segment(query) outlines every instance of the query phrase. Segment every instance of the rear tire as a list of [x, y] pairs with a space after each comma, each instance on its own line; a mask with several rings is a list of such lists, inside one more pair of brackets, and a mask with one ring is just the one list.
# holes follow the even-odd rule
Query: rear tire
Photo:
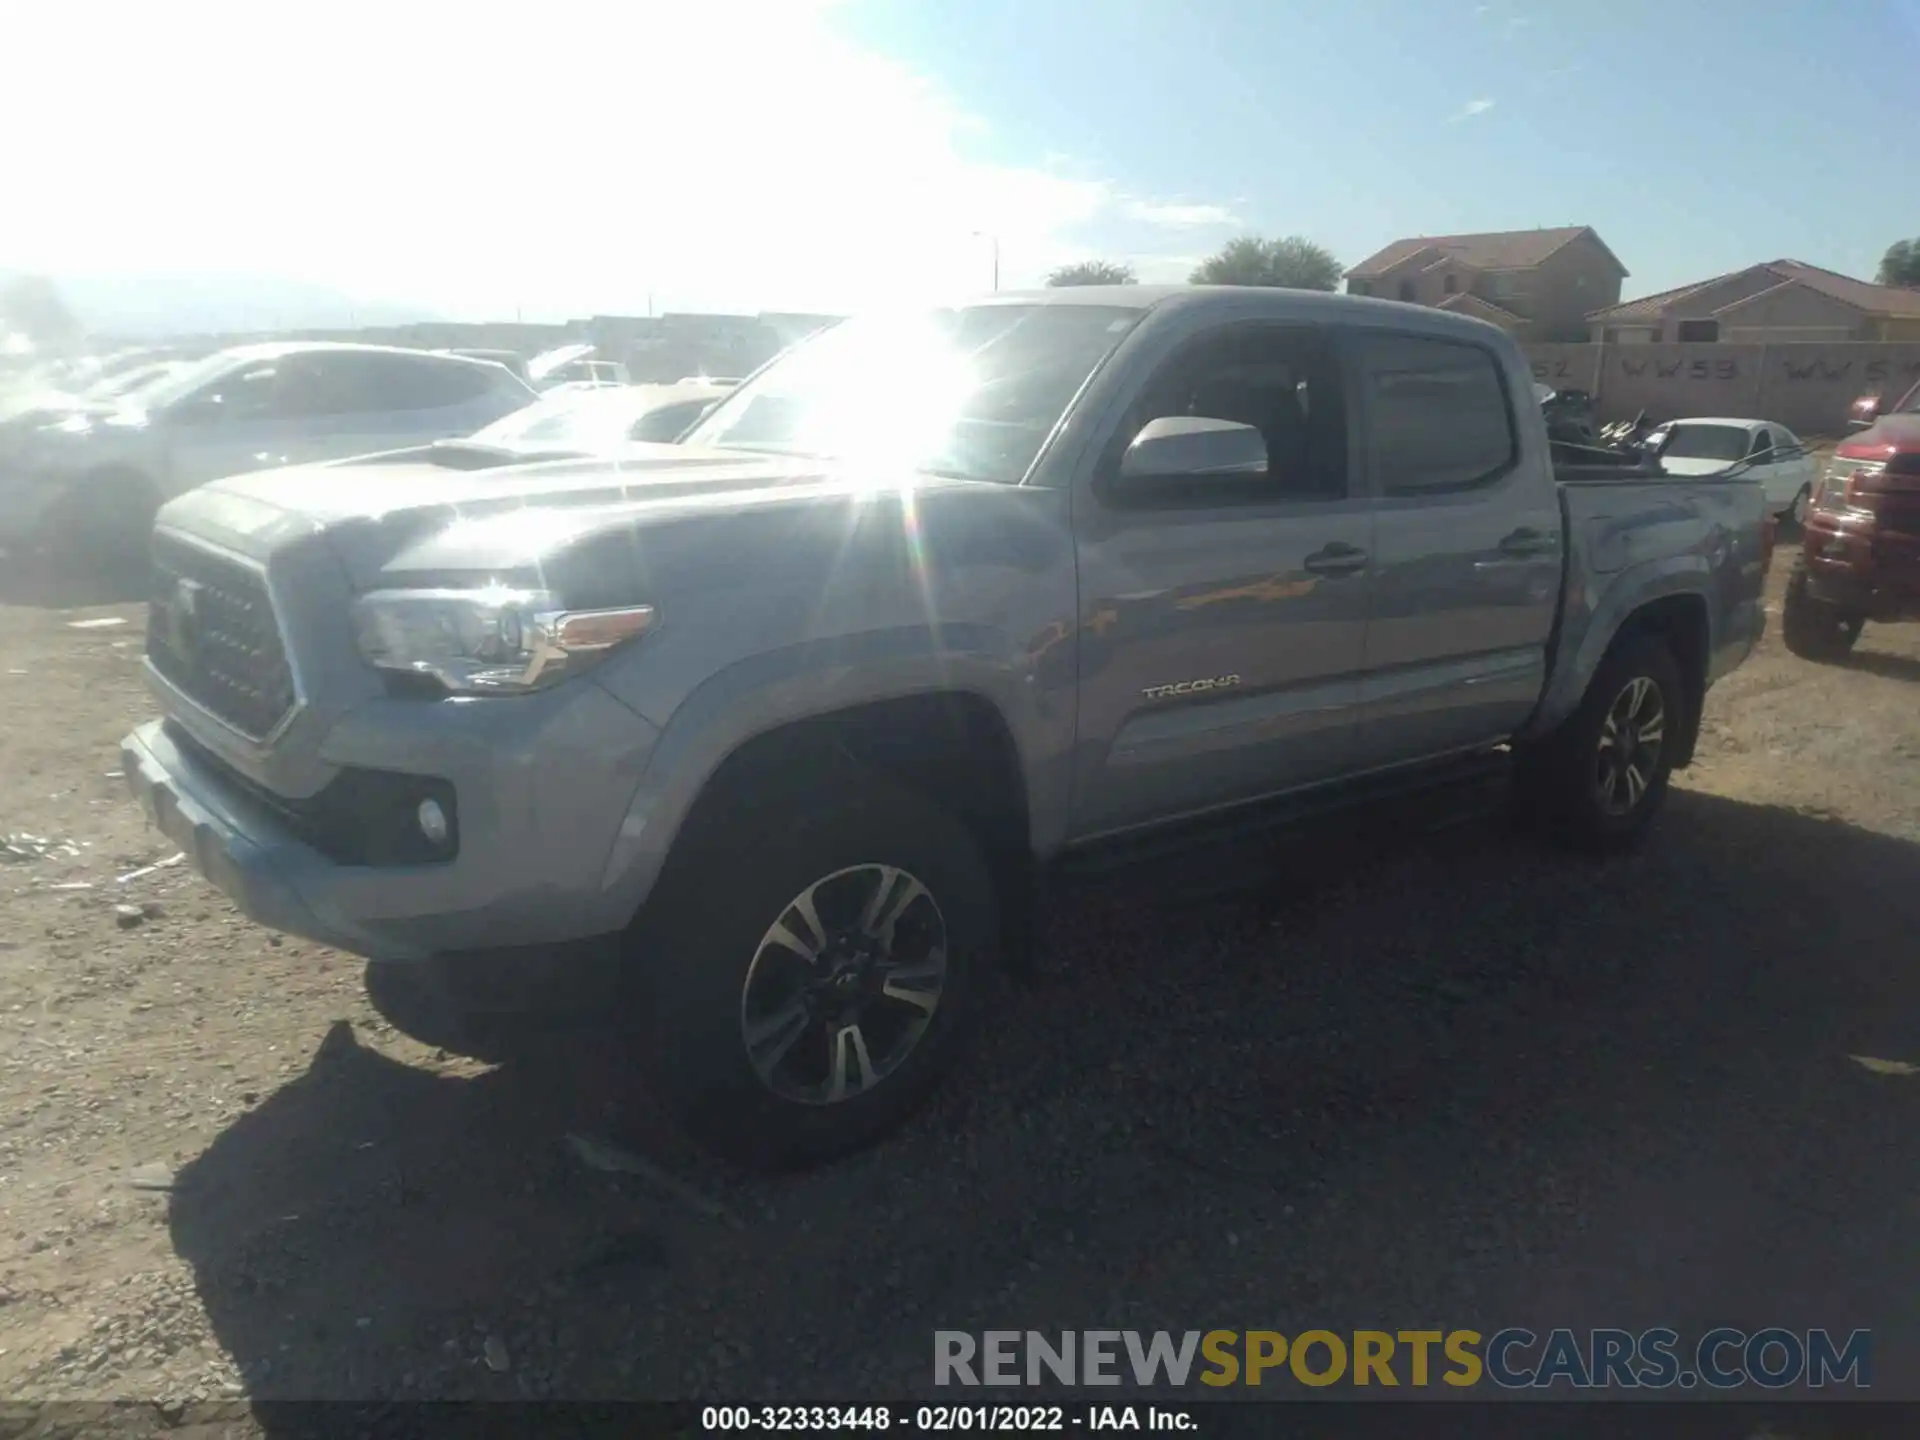
[[[756, 1168], [820, 1160], [869, 1142], [904, 1121], [963, 1049], [1001, 939], [995, 889], [979, 845], [965, 825], [924, 796], [862, 771], [847, 770], [795, 797], [684, 840], [636, 932], [630, 971], [649, 1079], [691, 1139]], [[781, 933], [798, 938], [814, 958], [798, 953]]]
[[1517, 779], [1522, 804], [1561, 844], [1590, 853], [1611, 853], [1629, 848], [1641, 841], [1663, 802], [1688, 709], [1681, 670], [1666, 642], [1652, 635], [1619, 641], [1602, 662], [1577, 710], [1553, 735], [1521, 750]]
[[1864, 627], [1864, 617], [1846, 615], [1836, 607], [1811, 596], [1804, 562], [1795, 566], [1786, 586], [1782, 615], [1782, 637], [1789, 651], [1800, 658], [1817, 663], [1830, 663], [1843, 659], [1851, 653]]

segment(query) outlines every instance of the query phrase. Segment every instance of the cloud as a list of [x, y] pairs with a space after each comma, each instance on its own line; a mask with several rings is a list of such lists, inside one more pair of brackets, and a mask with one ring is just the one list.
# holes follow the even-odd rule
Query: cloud
[[41, 57], [0, 86], [0, 139], [12, 140], [1, 191], [0, 266], [84, 273], [272, 274], [330, 286], [362, 300], [397, 300], [470, 316], [662, 309], [827, 309], [988, 285], [996, 241], [1006, 285], [1037, 283], [1051, 267], [1137, 223], [1177, 228], [1225, 222], [1220, 207], [1137, 196], [1057, 155], [1022, 163], [983, 155], [989, 124], [901, 63], [853, 44], [839, 31], [833, 0], [652, 0], [482, 11], [447, 0], [331, 0], [324, 20], [290, 32], [278, 11], [238, 0], [181, 0], [169, 7], [103, 0], [96, 7], [28, 6], [7, 18], [9, 53]]
[[1496, 101], [1491, 98], [1481, 98], [1468, 101], [1460, 110], [1448, 118], [1450, 123], [1466, 120], [1485, 113], [1495, 107]]
[[1130, 197], [1121, 204], [1121, 210], [1128, 218], [1152, 225], [1174, 228], [1222, 227], [1240, 223], [1234, 211], [1223, 205], [1203, 203], [1157, 202]]

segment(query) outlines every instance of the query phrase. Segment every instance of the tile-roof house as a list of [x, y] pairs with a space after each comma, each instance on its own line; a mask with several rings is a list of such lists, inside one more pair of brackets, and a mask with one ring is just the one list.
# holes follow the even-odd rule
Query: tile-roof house
[[1612, 343], [1675, 341], [1762, 343], [1920, 340], [1920, 291], [1877, 285], [1793, 260], [1776, 260], [1590, 313], [1588, 317], [1596, 338]]
[[1576, 341], [1587, 339], [1587, 312], [1616, 303], [1627, 269], [1589, 226], [1414, 238], [1396, 241], [1347, 271], [1348, 292], [1457, 310], [1500, 325], [1525, 340]]

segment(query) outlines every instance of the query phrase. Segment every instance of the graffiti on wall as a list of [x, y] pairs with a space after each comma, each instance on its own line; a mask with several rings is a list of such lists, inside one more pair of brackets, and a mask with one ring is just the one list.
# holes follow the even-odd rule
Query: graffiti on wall
[[[1815, 358], [1802, 361], [1783, 356], [1774, 378], [1788, 382], [1836, 383], [1857, 376], [1858, 383], [1866, 390], [1893, 384], [1908, 385], [1920, 378], [1920, 360], [1894, 361], [1882, 358], [1861, 362]], [[1749, 372], [1738, 357], [1689, 359], [1669, 357], [1643, 359], [1617, 354], [1613, 357], [1622, 375], [1629, 379], [1684, 380], [1724, 382], [1736, 381]], [[1578, 365], [1565, 357], [1531, 362], [1535, 380], [1543, 383], [1585, 380], [1592, 372], [1592, 365]], [[1750, 371], [1757, 373], [1760, 366], [1753, 364]]]

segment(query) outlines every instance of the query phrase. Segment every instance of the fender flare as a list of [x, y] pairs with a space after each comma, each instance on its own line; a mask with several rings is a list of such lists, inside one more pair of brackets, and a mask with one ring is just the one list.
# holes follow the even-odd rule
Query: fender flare
[[[1556, 662], [1552, 665], [1541, 702], [1516, 739], [1534, 741], [1552, 732], [1577, 710], [1600, 665], [1618, 637], [1642, 611], [1656, 602], [1682, 596], [1701, 601], [1708, 627], [1706, 656], [1713, 655], [1713, 608], [1705, 591], [1713, 573], [1706, 557], [1690, 553], [1647, 561], [1607, 576], [1587, 576], [1570, 589], [1568, 605], [1555, 639]], [[1582, 601], [1590, 601], [1596, 583], [1605, 582], [1595, 605], [1573, 603], [1576, 592]]]
[[947, 626], [934, 638], [923, 628], [900, 628], [790, 646], [742, 659], [703, 680], [667, 717], [626, 810], [602, 876], [601, 889], [616, 907], [637, 915], [693, 808], [725, 761], [750, 742], [798, 724], [874, 704], [940, 694], [970, 694], [992, 706], [1007, 729], [1035, 813], [1065, 814], [1063, 799], [1047, 802], [1068, 778], [1068, 767], [1044, 765], [1040, 753], [1068, 754], [1066, 744], [1033, 746], [1033, 735], [1055, 731], [1070, 737], [1074, 716], [1070, 703], [1049, 709], [1037, 694], [1018, 648], [987, 627]]

